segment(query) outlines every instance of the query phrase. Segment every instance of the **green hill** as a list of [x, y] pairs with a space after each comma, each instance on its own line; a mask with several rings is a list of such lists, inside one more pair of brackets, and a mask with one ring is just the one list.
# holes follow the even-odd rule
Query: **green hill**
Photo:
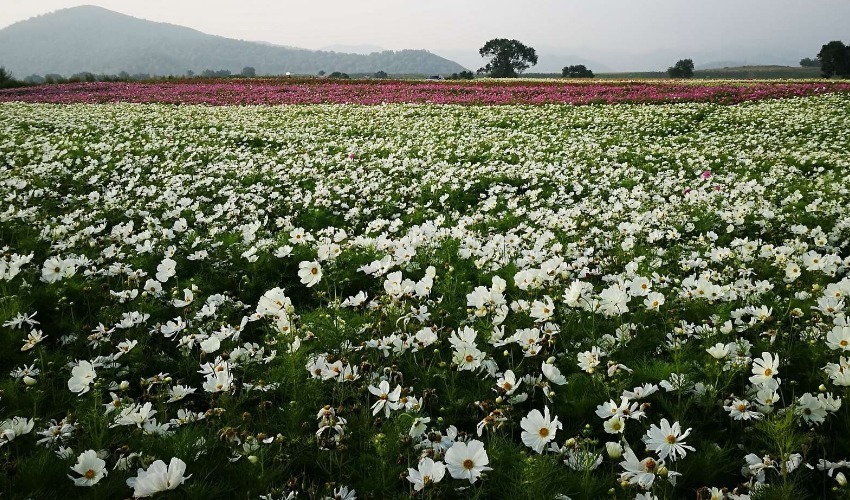
[[144, 73], [155, 75], [183, 75], [189, 70], [199, 73], [206, 69], [218, 70], [225, 69], [238, 74], [246, 65], [255, 68], [258, 75], [291, 73], [296, 74], [315, 74], [321, 70], [328, 72], [371, 73], [382, 70], [390, 74], [447, 74], [464, 71], [461, 65], [424, 50], [385, 51], [364, 55], [300, 49], [231, 39], [207, 34], [185, 27], [139, 19], [94, 6], [82, 6], [62, 10], [17, 23], [0, 30], [0, 66], [4, 66], [19, 78], [32, 74], [54, 74], [68, 75], [80, 72], [115, 74], [125, 71], [131, 74]]

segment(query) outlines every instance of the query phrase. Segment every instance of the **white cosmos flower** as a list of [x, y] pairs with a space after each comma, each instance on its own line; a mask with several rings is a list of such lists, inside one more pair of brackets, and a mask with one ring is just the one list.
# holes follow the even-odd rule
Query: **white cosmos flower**
[[499, 389], [504, 390], [506, 395], [512, 395], [522, 382], [522, 378], [518, 380], [512, 370], [506, 370], [501, 378], [498, 379], [496, 384]]
[[762, 358], [756, 358], [753, 362], [752, 375], [749, 379], [752, 384], [757, 385], [773, 385], [775, 382], [774, 378], [778, 373], [779, 357], [767, 352], [762, 352]]
[[203, 352], [209, 354], [216, 352], [220, 347], [221, 343], [219, 337], [215, 335], [212, 335], [200, 343], [200, 347]]
[[302, 261], [299, 265], [298, 275], [302, 283], [308, 287], [311, 287], [320, 282], [322, 275], [322, 268], [318, 261]]
[[729, 355], [730, 349], [728, 345], [723, 343], [717, 343], [712, 347], [705, 350], [710, 355], [715, 359], [719, 360], [723, 359]]
[[445, 474], [446, 466], [441, 462], [434, 462], [431, 458], [425, 457], [418, 463], [418, 469], [408, 468], [408, 480], [412, 483], [415, 491], [420, 491], [429, 485], [441, 481]]
[[394, 390], [390, 391], [390, 387], [388, 381], [381, 381], [377, 387], [373, 386], [368, 387], [369, 392], [379, 399], [372, 405], [373, 415], [377, 415], [382, 409], [385, 411], [385, 416], [389, 417], [391, 410], [395, 410], [399, 408], [399, 400], [401, 392], [401, 387], [399, 384]]
[[557, 417], [551, 420], [548, 407], [544, 407], [544, 415], [537, 409], [530, 411], [528, 415], [521, 420], [520, 424], [522, 429], [521, 438], [524, 444], [538, 453], [542, 452], [547, 443], [553, 440], [558, 429], [563, 428]]
[[563, 376], [561, 372], [557, 367], [552, 364], [546, 363], [544, 362], [541, 368], [544, 375], [548, 380], [554, 384], [559, 385], [563, 385], [567, 383], [566, 377]]
[[175, 299], [172, 302], [175, 307], [180, 308], [186, 307], [192, 303], [194, 299], [194, 294], [192, 290], [186, 287], [183, 291], [183, 298]]
[[612, 434], [622, 434], [625, 429], [625, 422], [624, 418], [620, 415], [615, 415], [605, 421], [603, 425], [605, 432]]
[[648, 292], [643, 302], [644, 306], [649, 310], [658, 310], [665, 303], [665, 299], [664, 295], [658, 292]]
[[168, 282], [167, 281], [176, 274], [176, 261], [170, 258], [166, 257], [157, 267], [156, 279], [162, 283]]
[[60, 280], [64, 277], [66, 264], [64, 260], [58, 257], [50, 257], [43, 263], [41, 279], [47, 283], [52, 283]]
[[470, 484], [475, 483], [480, 476], [482, 472], [493, 470], [488, 466], [489, 462], [489, 458], [482, 442], [477, 440], [472, 440], [467, 443], [459, 442], [454, 443], [447, 451], [444, 458], [447, 467], [452, 477], [456, 479], [468, 479]]
[[686, 450], [695, 451], [694, 447], [684, 444], [683, 440], [690, 434], [691, 430], [690, 428], [682, 432], [679, 422], [675, 422], [671, 425], [666, 419], [662, 419], [660, 423], [660, 427], [652, 424], [643, 439], [649, 449], [658, 453], [660, 459], [664, 459], [670, 456], [673, 461], [682, 458], [687, 454]]
[[826, 341], [827, 345], [830, 349], [835, 350], [850, 351], [850, 326], [836, 326], [827, 334]]
[[34, 425], [35, 420], [22, 417], [14, 417], [0, 422], [0, 448], [17, 437], [26, 434], [30, 433]]
[[90, 390], [90, 385], [97, 377], [96, 373], [92, 364], [88, 361], [82, 360], [71, 371], [72, 376], [67, 383], [68, 389], [80, 395], [84, 394]]
[[620, 475], [620, 480], [628, 482], [630, 484], [637, 485], [644, 489], [649, 489], [652, 485], [658, 471], [664, 464], [663, 460], [659, 462], [649, 457], [639, 461], [632, 448], [625, 448], [624, 459], [619, 465], [625, 469]]
[[104, 477], [109, 474], [105, 466], [105, 461], [99, 458], [94, 450], [87, 450], [79, 455], [76, 464], [70, 468], [82, 476], [77, 478], [70, 475], [67, 477], [71, 478], [76, 486], [90, 487], [96, 484]]
[[196, 389], [191, 387], [187, 387], [182, 385], [175, 385], [169, 391], [170, 395], [169, 399], [165, 402], [169, 403], [179, 401], [183, 399], [187, 396], [195, 393]]
[[529, 314], [536, 322], [544, 322], [550, 320], [555, 311], [554, 303], [551, 297], [545, 295], [543, 301], [538, 300], [534, 300]]
[[229, 366], [225, 363], [222, 369], [216, 369], [211, 372], [206, 374], [204, 383], [202, 386], [205, 391], [211, 393], [224, 392], [229, 391], [233, 384], [234, 380], [229, 370]]
[[133, 496], [138, 498], [147, 497], [163, 491], [174, 490], [192, 476], [184, 476], [186, 469], [186, 464], [180, 458], [173, 457], [167, 467], [163, 460], [158, 460], [151, 464], [147, 470], [142, 469], [138, 469], [136, 477], [127, 478], [126, 484], [134, 490]]

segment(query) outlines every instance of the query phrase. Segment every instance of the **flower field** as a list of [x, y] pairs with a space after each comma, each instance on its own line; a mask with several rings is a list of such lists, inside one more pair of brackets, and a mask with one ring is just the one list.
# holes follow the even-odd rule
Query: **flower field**
[[480, 80], [473, 82], [398, 81], [384, 80], [357, 81], [318, 79], [263, 78], [242, 80], [210, 79], [169, 80], [158, 82], [109, 82], [50, 85], [0, 90], [0, 102], [93, 103], [121, 102], [224, 105], [311, 104], [361, 104], [368, 105], [392, 103], [481, 104], [487, 105], [568, 103], [573, 104], [708, 102], [729, 104], [767, 99], [810, 96], [838, 92], [850, 92], [850, 84], [820, 80], [797, 82], [763, 81], [644, 81], [614, 80], [601, 83], [587, 80], [577, 83], [559, 80], [519, 80], [508, 83], [496, 80]]
[[[340, 97], [301, 101], [299, 106], [211, 106], [167, 103], [229, 104], [250, 94], [211, 89], [189, 98], [167, 85], [86, 84], [28, 89], [33, 100], [108, 104], [1, 103], [0, 114], [0, 488], [7, 498], [408, 498], [845, 498], [850, 454], [850, 327], [845, 314], [850, 281], [850, 96], [834, 83], [664, 86], [562, 87], [594, 97], [576, 101], [522, 93], [528, 85], [482, 86], [470, 95], [410, 87], [407, 100], [340, 83]], [[505, 105], [357, 104], [396, 101]], [[21, 94], [1, 92], [0, 101], [28, 100]]]

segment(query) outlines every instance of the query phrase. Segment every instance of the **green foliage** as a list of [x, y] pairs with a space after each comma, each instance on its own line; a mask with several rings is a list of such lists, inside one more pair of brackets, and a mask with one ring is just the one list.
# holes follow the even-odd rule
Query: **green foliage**
[[667, 72], [670, 78], [692, 78], [694, 75], [694, 62], [690, 59], [684, 59], [676, 62], [676, 64], [668, 69]]
[[499, 38], [490, 40], [479, 50], [480, 56], [491, 59], [486, 65], [478, 70], [478, 74], [485, 73], [494, 78], [505, 78], [516, 77], [526, 69], [536, 64], [538, 59], [535, 50], [514, 39]]
[[811, 58], [805, 58], [801, 59], [800, 63], [799, 63], [801, 67], [819, 68], [820, 66], [820, 62], [817, 57], [813, 59]]
[[12, 88], [24, 86], [28, 83], [15, 80], [10, 72], [6, 70], [4, 66], [0, 66], [0, 89], [5, 88]]
[[466, 71], [466, 70], [459, 73], [454, 73], [447, 79], [456, 80], [470, 80], [474, 79], [474, 73], [471, 71]]
[[594, 73], [583, 65], [573, 65], [571, 66], [567, 66], [562, 69], [562, 76], [566, 78], [594, 78]]
[[850, 46], [846, 46], [842, 41], [832, 41], [822, 46], [817, 56], [823, 77], [828, 78], [835, 76], [841, 78], [850, 78]]

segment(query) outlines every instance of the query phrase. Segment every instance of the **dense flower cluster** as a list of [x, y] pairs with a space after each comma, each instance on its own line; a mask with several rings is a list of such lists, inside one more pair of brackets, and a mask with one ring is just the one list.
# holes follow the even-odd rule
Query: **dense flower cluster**
[[730, 104], [756, 100], [809, 96], [835, 92], [850, 92], [850, 84], [822, 80], [795, 82], [759, 81], [733, 82], [725, 81], [673, 82], [661, 80], [656, 82], [619, 80], [585, 83], [566, 82], [558, 80], [520, 80], [509, 83], [481, 80], [473, 82], [390, 81], [347, 82], [335, 80], [250, 79], [246, 80], [171, 80], [160, 82], [109, 82], [51, 85], [14, 89], [0, 90], [0, 102], [15, 101], [53, 103], [107, 103], [118, 102], [227, 105], [240, 104], [308, 104], [343, 103], [367, 105], [397, 103], [480, 104], [494, 105], [517, 104], [555, 104], [710, 102]]
[[[21, 497], [67, 497], [69, 491], [97, 492], [102, 498], [144, 497], [175, 490], [203, 498], [378, 498], [422, 495], [491, 498], [777, 498], [845, 494], [849, 422], [850, 328], [846, 313], [850, 282], [850, 96], [835, 94], [724, 106], [714, 103], [574, 107], [567, 105], [479, 107], [400, 104], [228, 107], [121, 104], [90, 105], [0, 103], [0, 352], [4, 371], [0, 386], [0, 489]], [[104, 86], [141, 100], [174, 99], [171, 85]], [[482, 84], [475, 92], [502, 92]]]

